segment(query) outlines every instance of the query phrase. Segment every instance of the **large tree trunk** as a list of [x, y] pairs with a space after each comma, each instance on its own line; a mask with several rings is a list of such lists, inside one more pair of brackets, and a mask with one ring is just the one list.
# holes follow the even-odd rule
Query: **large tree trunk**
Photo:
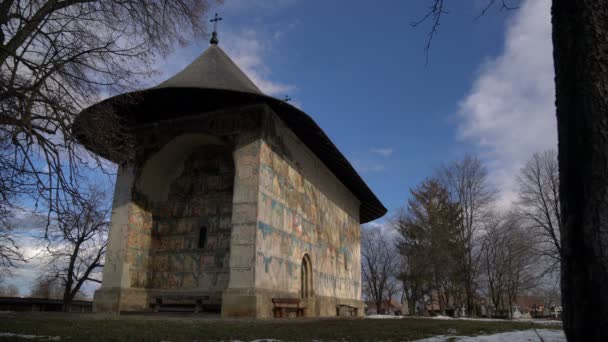
[[64, 312], [70, 312], [71, 310], [71, 306], [73, 298], [69, 293], [65, 293], [63, 299], [63, 308], [62, 308]]
[[408, 299], [409, 313], [410, 316], [414, 316], [417, 315], [416, 308], [416, 300], [412, 298], [413, 299]]
[[564, 329], [569, 341], [608, 341], [608, 2], [603, 0], [553, 0], [552, 15], [554, 54], [556, 77], [556, 99], [559, 145], [560, 191], [562, 211], [562, 227], [561, 238], [563, 251], [562, 272], [562, 296]]

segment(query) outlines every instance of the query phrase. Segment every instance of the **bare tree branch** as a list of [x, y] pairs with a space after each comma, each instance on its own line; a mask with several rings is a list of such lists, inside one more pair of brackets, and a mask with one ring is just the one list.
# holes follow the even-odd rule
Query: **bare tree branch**
[[[449, 13], [444, 1], [445, 0], [430, 0], [430, 4], [427, 11], [420, 19], [411, 22], [410, 25], [415, 28], [420, 26], [423, 24], [428, 22], [430, 27], [427, 33], [427, 40], [425, 45], [426, 63], [428, 64], [432, 42], [439, 31], [439, 27], [443, 16]], [[498, 5], [500, 5], [500, 10], [513, 10], [518, 8], [518, 6], [511, 3], [520, 1], [518, 0], [513, 0], [512, 2], [508, 0], [488, 0], [487, 4], [482, 9], [479, 14], [475, 18], [475, 20], [486, 14], [489, 9]]]
[[103, 259], [106, 252], [110, 209], [107, 204], [107, 194], [98, 187], [90, 187], [87, 191], [82, 191], [70, 206], [66, 206], [63, 211], [58, 214], [55, 222], [50, 225], [47, 241], [48, 262], [45, 278], [50, 279], [60, 279], [63, 290], [64, 310], [69, 310], [71, 301], [80, 291], [86, 281], [99, 281], [91, 275], [99, 273], [103, 264]]
[[561, 222], [561, 215], [559, 191], [559, 175], [557, 155], [555, 151], [550, 150], [542, 153], [535, 153], [518, 175], [519, 190], [519, 196], [517, 204], [519, 216], [523, 223], [533, 231], [537, 238], [537, 254], [549, 257], [558, 261], [561, 260], [561, 240], [560, 236]]
[[[36, 209], [47, 210], [48, 223], [69, 204], [70, 199], [78, 197], [80, 180], [94, 169], [111, 174], [113, 169], [107, 162], [82, 148], [71, 128], [78, 113], [91, 104], [109, 95], [131, 90], [155, 72], [153, 67], [156, 60], [166, 55], [175, 44], [185, 44], [193, 38], [201, 37], [205, 32], [204, 16], [212, 4], [221, 0], [26, 0], [22, 1], [1, 1], [0, 9], [0, 210], [7, 210], [26, 200], [33, 202]], [[109, 111], [103, 118], [83, 128], [88, 136], [94, 137], [94, 144], [109, 151], [128, 150], [133, 143], [130, 130], [116, 114]], [[10, 266], [9, 260], [19, 259], [13, 240], [1, 239], [0, 260]], [[5, 220], [0, 220], [0, 233], [9, 231]]]

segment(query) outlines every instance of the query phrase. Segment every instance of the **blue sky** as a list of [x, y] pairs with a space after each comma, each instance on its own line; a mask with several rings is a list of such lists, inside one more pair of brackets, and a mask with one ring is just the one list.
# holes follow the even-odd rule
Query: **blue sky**
[[[490, 10], [485, 16], [475, 19], [488, 0], [445, 2], [451, 7], [442, 20], [439, 33], [434, 40], [427, 65], [425, 50], [428, 26], [412, 28], [409, 23], [420, 18], [427, 10], [431, 0], [333, 1], [307, 0], [225, 0], [224, 4], [209, 13], [209, 18], [217, 11], [224, 18], [219, 27], [220, 45], [265, 93], [281, 98], [288, 94], [296, 105], [312, 116], [355, 167], [370, 187], [389, 210], [389, 214], [372, 224], [382, 226], [407, 201], [410, 189], [432, 174], [437, 166], [468, 153], [478, 154], [488, 168], [491, 182], [500, 192], [499, 207], [508, 208], [516, 196], [516, 174], [533, 153], [556, 147], [556, 126], [554, 114], [554, 92], [550, 34], [550, 0], [520, 0], [520, 9], [511, 11]], [[208, 38], [203, 37], [184, 47], [176, 46], [175, 52], [158, 62], [159, 82], [181, 70], [208, 47]], [[31, 263], [15, 272], [15, 277], [6, 282], [19, 284], [22, 294], [28, 294], [31, 280], [38, 272], [35, 265]], [[25, 247], [27, 255], [34, 255], [40, 248], [29, 245]]]
[[[519, 10], [503, 11], [498, 7], [475, 19], [487, 2], [483, 0], [449, 3], [449, 13], [443, 16], [439, 33], [434, 39], [427, 65], [425, 50], [428, 26], [414, 28], [409, 24], [425, 14], [431, 1], [412, 1], [392, 0], [374, 1], [228, 0], [216, 10], [225, 18], [220, 25], [220, 45], [266, 93], [279, 97], [289, 94], [295, 103], [315, 119], [350, 161], [389, 210], [386, 219], [407, 200], [409, 189], [433, 173], [434, 167], [468, 153], [479, 154], [488, 167], [493, 183], [501, 193], [501, 205], [508, 206], [516, 190], [513, 176], [534, 151], [553, 148], [556, 142], [553, 103], [553, 77], [550, 36], [549, 0], [521, 0]], [[208, 42], [202, 41], [175, 52], [160, 68], [169, 76], [182, 68], [206, 48]]]

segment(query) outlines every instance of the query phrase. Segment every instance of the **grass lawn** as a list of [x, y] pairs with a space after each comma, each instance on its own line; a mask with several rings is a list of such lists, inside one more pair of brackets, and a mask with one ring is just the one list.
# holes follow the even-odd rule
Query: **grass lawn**
[[[236, 340], [247, 341], [257, 339], [272, 338], [287, 341], [310, 341], [314, 340], [333, 341], [369, 341], [373, 340], [392, 341], [401, 341], [414, 340], [437, 335], [465, 335], [470, 336], [536, 328], [551, 329], [562, 329], [559, 325], [540, 325], [532, 323], [510, 322], [490, 322], [419, 319], [414, 318], [377, 320], [369, 319], [300, 319], [266, 320], [222, 320], [213, 317], [137, 316], [111, 316], [95, 314], [28, 313], [1, 313], [0, 318], [0, 333], [13, 333], [52, 336], [60, 336], [61, 340], [82, 341], [178, 341]], [[10, 339], [0, 337], [2, 341]]]

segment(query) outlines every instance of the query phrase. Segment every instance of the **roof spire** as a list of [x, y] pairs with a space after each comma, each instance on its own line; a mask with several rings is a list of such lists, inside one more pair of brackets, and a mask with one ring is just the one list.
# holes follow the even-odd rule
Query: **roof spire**
[[217, 35], [217, 23], [223, 19], [224, 18], [219, 17], [218, 13], [215, 13], [215, 17], [209, 21], [214, 23], [214, 30], [212, 33], [212, 37], [210, 41], [210, 44], [215, 45], [217, 45], [219, 42]]

